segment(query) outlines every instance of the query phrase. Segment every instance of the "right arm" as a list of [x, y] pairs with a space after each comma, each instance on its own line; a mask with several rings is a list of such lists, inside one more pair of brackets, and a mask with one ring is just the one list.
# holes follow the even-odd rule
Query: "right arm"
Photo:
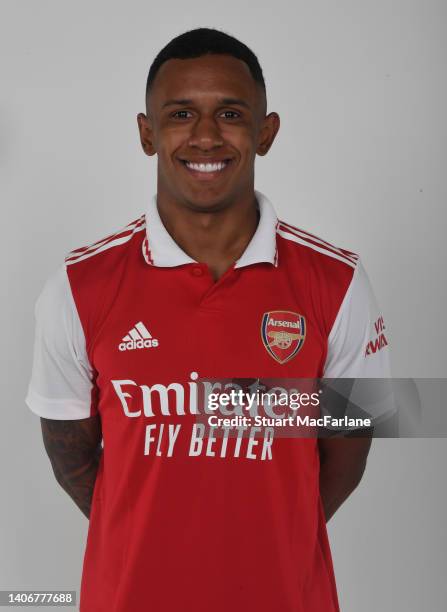
[[102, 455], [102, 430], [100, 416], [93, 402], [94, 370], [89, 361], [83, 327], [73, 298], [65, 264], [61, 264], [49, 278], [40, 294], [35, 307], [36, 324], [32, 372], [26, 402], [31, 410], [40, 417], [43, 440], [57, 481], [72, 498], [84, 514], [89, 517], [96, 478]]
[[54, 420], [41, 417], [41, 427], [45, 448], [50, 460], [56, 480], [74, 501], [88, 519], [90, 515], [93, 492], [102, 451], [101, 441], [102, 437], [101, 424], [99, 416], [76, 420]]

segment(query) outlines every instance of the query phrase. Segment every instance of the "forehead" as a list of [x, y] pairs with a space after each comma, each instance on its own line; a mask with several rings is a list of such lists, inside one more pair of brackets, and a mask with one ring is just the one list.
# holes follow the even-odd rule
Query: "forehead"
[[260, 96], [260, 88], [253, 78], [247, 65], [243, 61], [228, 55], [206, 55], [198, 58], [182, 59], [171, 59], [162, 64], [153, 82], [150, 96], [151, 102], [158, 106], [162, 104], [164, 100], [174, 98], [183, 98], [194, 99], [205, 96], [209, 98], [216, 97], [232, 97], [243, 98], [249, 103], [254, 105]]

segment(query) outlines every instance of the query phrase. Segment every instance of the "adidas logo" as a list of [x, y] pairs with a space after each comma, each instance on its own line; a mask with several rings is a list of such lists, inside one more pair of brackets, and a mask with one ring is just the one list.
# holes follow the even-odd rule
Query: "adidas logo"
[[134, 326], [122, 340], [118, 347], [120, 351], [148, 348], [157, 347], [159, 344], [158, 340], [153, 338], [143, 323], [140, 321]]

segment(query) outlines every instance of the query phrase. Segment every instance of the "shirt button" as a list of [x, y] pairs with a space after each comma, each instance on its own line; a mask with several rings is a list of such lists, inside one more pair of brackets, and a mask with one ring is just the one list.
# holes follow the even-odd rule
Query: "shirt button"
[[203, 275], [203, 271], [201, 267], [199, 266], [193, 266], [192, 271], [193, 276], [198, 277], [202, 276]]

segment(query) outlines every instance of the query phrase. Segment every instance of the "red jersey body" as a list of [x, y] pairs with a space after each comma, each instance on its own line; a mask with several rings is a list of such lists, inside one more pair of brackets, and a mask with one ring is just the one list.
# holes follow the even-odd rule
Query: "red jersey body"
[[336, 612], [338, 606], [334, 574], [319, 490], [319, 461], [317, 439], [262, 438], [258, 431], [240, 437], [201, 439], [195, 423], [202, 378], [291, 378], [388, 376], [388, 342], [376, 343], [379, 312], [359, 257], [278, 220], [269, 199], [256, 191], [260, 214], [259, 226], [242, 257], [215, 283], [206, 265], [195, 262], [178, 247], [161, 223], [154, 197], [146, 213], [114, 235], [68, 254], [64, 263], [48, 281], [36, 305], [36, 335], [33, 372], [26, 402], [35, 413], [50, 419], [77, 419], [100, 413], [104, 448], [94, 491], [81, 588], [81, 612], [255, 612]]

